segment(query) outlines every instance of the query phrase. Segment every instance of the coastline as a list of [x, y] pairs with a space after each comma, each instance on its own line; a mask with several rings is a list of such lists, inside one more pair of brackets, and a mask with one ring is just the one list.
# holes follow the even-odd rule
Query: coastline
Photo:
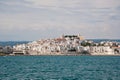
[[88, 55], [95, 56], [93, 55], [102, 56], [119, 56], [120, 54], [120, 42], [112, 41], [107, 41], [109, 40], [104, 41], [96, 42], [88, 40], [85, 40], [81, 37], [83, 36], [77, 35], [63, 35], [57, 38], [49, 39], [43, 39], [30, 42], [29, 43], [17, 44], [13, 46], [0, 46], [0, 52], [3, 54], [0, 54], [1, 56], [8, 55], [14, 56], [19, 55], [69, 55], [67, 56], [72, 55], [76, 55], [74, 56], [81, 55], [79, 56], [84, 55]]
[[4, 55], [0, 55], [1, 56], [120, 56], [120, 54], [108, 54], [110, 55], [102, 54], [101, 55], [95, 54], [91, 54], [93, 55], [89, 54], [47, 54], [35, 55], [20, 55], [8, 54], [2, 54]]

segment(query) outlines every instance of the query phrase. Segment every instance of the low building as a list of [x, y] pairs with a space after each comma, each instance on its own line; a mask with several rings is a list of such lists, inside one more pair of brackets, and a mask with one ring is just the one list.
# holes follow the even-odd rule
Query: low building
[[108, 46], [92, 46], [91, 45], [90, 50], [91, 55], [114, 55], [114, 53], [113, 49]]
[[3, 52], [3, 48], [4, 47], [0, 46], [0, 52]]
[[120, 47], [112, 47], [112, 49], [113, 49], [115, 54], [120, 54]]
[[10, 54], [13, 52], [13, 48], [10, 46], [5, 46], [3, 49], [3, 53]]

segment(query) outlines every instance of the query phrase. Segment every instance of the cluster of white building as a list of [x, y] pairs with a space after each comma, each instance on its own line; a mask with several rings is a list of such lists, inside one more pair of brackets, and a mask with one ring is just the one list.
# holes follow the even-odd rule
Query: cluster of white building
[[69, 54], [77, 52], [78, 53], [82, 51], [83, 49], [83, 48], [80, 44], [82, 39], [84, 39], [79, 35], [62, 35], [61, 37], [53, 39], [49, 39], [36, 41], [31, 42], [27, 44], [22, 44], [13, 46], [13, 48], [14, 52], [12, 53], [21, 53], [19, 52], [23, 53], [24, 51], [24, 54], [35, 55], [60, 55]]
[[36, 41], [31, 42], [27, 44], [22, 44], [13, 46], [13, 54], [20, 54], [22, 53], [26, 55], [69, 55], [67, 54], [71, 55], [70, 54], [74, 55], [79, 54], [83, 54], [98, 55], [113, 55], [115, 54], [114, 50], [116, 49], [110, 48], [112, 47], [107, 45], [99, 46], [82, 46], [81, 43], [83, 39], [83, 37], [79, 35], [62, 35], [61, 37], [53, 39], [49, 39]]

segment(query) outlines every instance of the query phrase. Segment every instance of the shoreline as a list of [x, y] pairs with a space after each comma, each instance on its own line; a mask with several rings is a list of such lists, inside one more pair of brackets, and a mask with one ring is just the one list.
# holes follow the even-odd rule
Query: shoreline
[[45, 55], [12, 55], [14, 54], [10, 55], [11, 54], [7, 55], [0, 55], [1, 56], [120, 56], [120, 54], [107, 55], [103, 54], [101, 55], [93, 54], [95, 55], [87, 54], [88, 55], [82, 54], [55, 54], [51, 55], [53, 54], [47, 55], [49, 54]]

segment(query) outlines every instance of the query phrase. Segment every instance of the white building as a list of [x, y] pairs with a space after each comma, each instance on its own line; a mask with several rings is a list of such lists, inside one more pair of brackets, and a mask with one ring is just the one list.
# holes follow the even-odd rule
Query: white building
[[108, 46], [92, 46], [91, 48], [90, 46], [90, 51], [92, 55], [114, 55], [114, 53], [113, 49]]

